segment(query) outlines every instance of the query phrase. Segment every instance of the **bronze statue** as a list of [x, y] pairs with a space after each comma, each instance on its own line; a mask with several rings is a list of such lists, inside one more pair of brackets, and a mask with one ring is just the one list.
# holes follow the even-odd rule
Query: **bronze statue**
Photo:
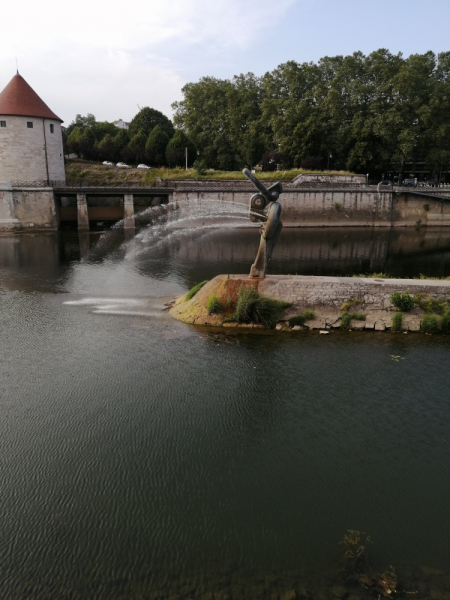
[[261, 237], [258, 252], [250, 271], [250, 277], [263, 278], [266, 276], [268, 262], [271, 258], [274, 247], [283, 227], [280, 217], [282, 208], [280, 203], [277, 201], [283, 190], [280, 181], [266, 189], [262, 184], [246, 167], [242, 172], [256, 188], [259, 191], [250, 198], [250, 210], [249, 217], [254, 222], [261, 221], [263, 224], [261, 228]]

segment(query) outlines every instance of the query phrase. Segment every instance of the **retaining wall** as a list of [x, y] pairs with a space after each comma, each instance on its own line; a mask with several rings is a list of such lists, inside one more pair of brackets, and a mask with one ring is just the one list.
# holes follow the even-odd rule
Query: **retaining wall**
[[[355, 185], [351, 187], [286, 187], [280, 198], [282, 206], [282, 220], [285, 227], [397, 227], [450, 226], [450, 199], [405, 191], [377, 190], [372, 187]], [[57, 229], [59, 224], [58, 215], [64, 220], [75, 216], [74, 206], [62, 206], [58, 208], [52, 188], [12, 188], [10, 184], [0, 184], [0, 230], [37, 228], [42, 229]], [[241, 214], [240, 225], [245, 225], [250, 197], [253, 191], [245, 182], [237, 182], [234, 190], [228, 184], [222, 188], [215, 182], [200, 182], [190, 181], [185, 187], [178, 185], [164, 190], [164, 198], [177, 203], [180, 211], [189, 210], [189, 203], [199, 201], [237, 204]], [[95, 202], [90, 200], [90, 192], [81, 188], [74, 194], [87, 196], [87, 211], [91, 220], [122, 219], [124, 215], [123, 201], [113, 210], [102, 211], [99, 204], [108, 203], [106, 199], [99, 201], [100, 194], [108, 194], [108, 187], [93, 195]], [[116, 191], [114, 203], [117, 203], [117, 197], [127, 195], [127, 216], [148, 205], [148, 199], [140, 201], [141, 190], [133, 195], [133, 190]], [[158, 190], [149, 188], [148, 193], [154, 196], [153, 202], [160, 199]], [[113, 208], [107, 205], [105, 209]]]

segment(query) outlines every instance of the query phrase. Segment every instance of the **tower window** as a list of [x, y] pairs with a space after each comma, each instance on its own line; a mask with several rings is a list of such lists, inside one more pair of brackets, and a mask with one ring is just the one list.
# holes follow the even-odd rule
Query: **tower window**
[[54, 125], [52, 124], [50, 124], [50, 133], [54, 133]]
[[33, 122], [27, 122], [27, 128], [33, 128]]
[[0, 120], [0, 127], [6, 127], [6, 121], [2, 120], [1, 122]]

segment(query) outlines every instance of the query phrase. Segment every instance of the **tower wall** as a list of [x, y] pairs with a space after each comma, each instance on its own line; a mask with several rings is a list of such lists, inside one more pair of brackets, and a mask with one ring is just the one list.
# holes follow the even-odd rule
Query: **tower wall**
[[[61, 123], [57, 120], [20, 116], [0, 115], [0, 120], [6, 122], [6, 127], [0, 127], [0, 182], [11, 181], [26, 181], [65, 180], [64, 162], [61, 127]], [[33, 128], [27, 128], [27, 122], [33, 122]], [[50, 125], [54, 125], [52, 134]]]

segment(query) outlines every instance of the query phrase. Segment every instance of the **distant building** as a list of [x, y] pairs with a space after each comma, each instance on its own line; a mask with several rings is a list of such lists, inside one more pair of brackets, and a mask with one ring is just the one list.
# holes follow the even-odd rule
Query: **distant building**
[[62, 121], [42, 100], [18, 72], [0, 94], [0, 182], [4, 182], [17, 180], [26, 181], [65, 180], [65, 176], [61, 125]]
[[118, 120], [113, 122], [114, 125], [119, 128], [128, 130], [130, 123], [131, 122], [126, 122], [121, 119]]

